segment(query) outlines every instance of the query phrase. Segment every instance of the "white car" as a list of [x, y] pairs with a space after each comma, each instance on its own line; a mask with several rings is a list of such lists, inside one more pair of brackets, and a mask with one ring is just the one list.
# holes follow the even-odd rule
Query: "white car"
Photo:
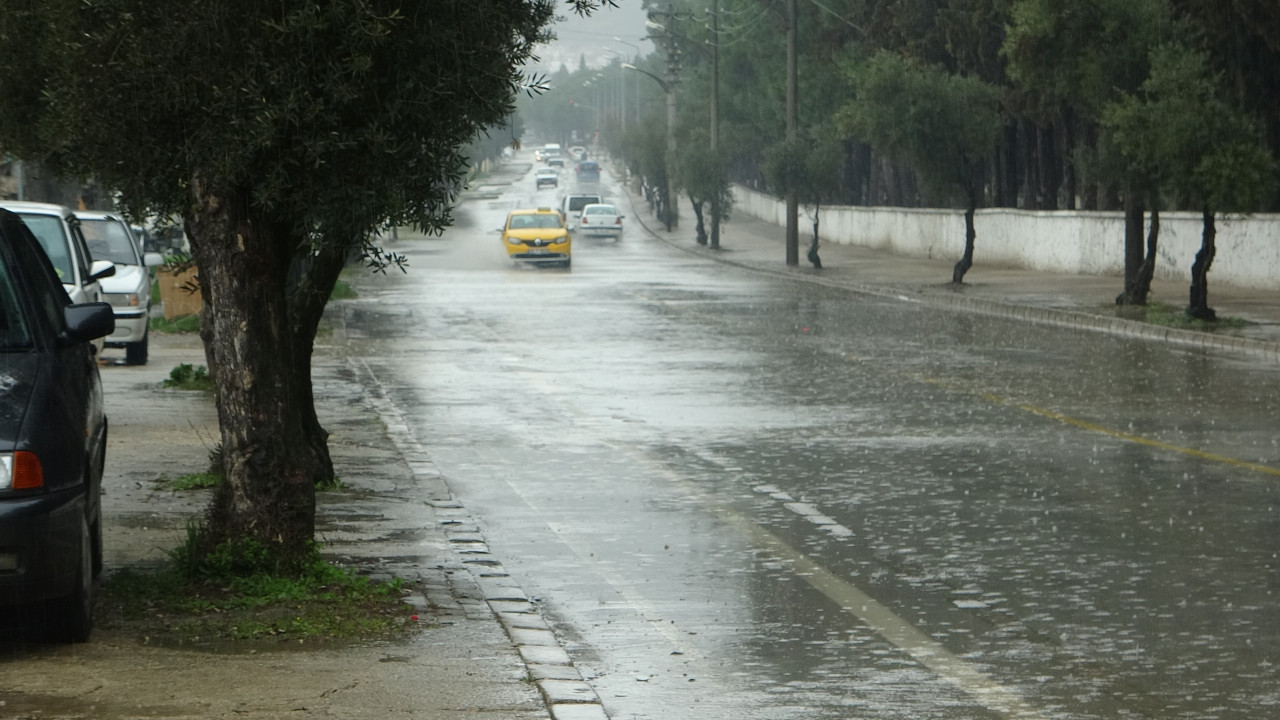
[[544, 167], [535, 169], [535, 188], [539, 189], [544, 185], [549, 185], [553, 187], [558, 187], [558, 173], [554, 168], [548, 167]]
[[577, 231], [581, 236], [594, 235], [602, 235], [620, 238], [623, 231], [623, 216], [615, 205], [597, 203], [584, 206], [578, 219]]
[[106, 347], [125, 348], [127, 364], [142, 365], [147, 363], [149, 342], [148, 327], [151, 302], [151, 280], [149, 268], [163, 264], [162, 256], [157, 252], [142, 253], [139, 243], [126, 223], [119, 216], [109, 213], [80, 211], [75, 213], [92, 257], [113, 262], [116, 269], [115, 274], [100, 281], [104, 301], [111, 303], [115, 318], [115, 331], [104, 340]]
[[[114, 265], [108, 260], [94, 260], [80, 229], [80, 222], [71, 209], [61, 205], [31, 202], [6, 201], [0, 203], [0, 208], [10, 210], [20, 217], [45, 251], [73, 304], [105, 301], [99, 281], [114, 274]], [[95, 351], [101, 351], [103, 340], [94, 340]]]

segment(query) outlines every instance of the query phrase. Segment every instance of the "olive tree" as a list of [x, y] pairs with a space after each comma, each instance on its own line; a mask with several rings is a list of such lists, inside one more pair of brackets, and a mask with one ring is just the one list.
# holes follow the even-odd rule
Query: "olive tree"
[[882, 50], [864, 62], [856, 64], [852, 70], [856, 95], [841, 110], [837, 119], [843, 128], [887, 155], [905, 160], [927, 186], [943, 193], [960, 195], [965, 207], [966, 236], [963, 256], [954, 266], [952, 283], [960, 284], [973, 263], [975, 237], [974, 214], [983, 196], [983, 173], [1000, 131], [999, 89], [976, 78], [955, 75], [938, 66], [925, 65]]
[[[552, 0], [353, 0], [349, 2], [218, 0], [174, 6], [149, 0], [0, 0], [0, 146], [25, 159], [43, 162], [69, 175], [90, 176], [116, 190], [131, 213], [181, 216], [186, 226], [204, 295], [201, 333], [216, 392], [226, 479], [209, 508], [208, 541], [248, 538], [261, 542], [288, 571], [311, 547], [315, 522], [315, 481], [330, 472], [325, 433], [316, 419], [309, 374], [314, 335], [329, 294], [350, 254], [388, 223], [413, 224], [434, 232], [445, 227], [466, 166], [459, 150], [478, 130], [510, 115], [514, 94], [528, 84], [518, 69], [543, 39], [555, 10]], [[587, 13], [597, 2], [572, 0], [570, 6]]]

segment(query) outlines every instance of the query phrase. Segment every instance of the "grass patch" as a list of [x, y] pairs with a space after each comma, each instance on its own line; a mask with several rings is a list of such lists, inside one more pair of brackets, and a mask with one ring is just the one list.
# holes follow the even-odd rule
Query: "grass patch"
[[205, 489], [216, 487], [223, 482], [223, 474], [215, 472], [207, 472], [203, 473], [191, 473], [174, 478], [168, 483], [170, 488], [180, 491], [190, 490]]
[[362, 640], [392, 636], [414, 626], [415, 609], [405, 602], [405, 583], [399, 579], [382, 582], [371, 580], [324, 560], [315, 547], [297, 577], [282, 577], [272, 572], [266, 551], [252, 540], [224, 543], [208, 556], [197, 556], [202, 529], [192, 524], [186, 542], [169, 552], [169, 562], [155, 570], [126, 570], [109, 576], [103, 585], [97, 614], [104, 624], [134, 630], [156, 640], [186, 643], [224, 639], [253, 641]]
[[154, 317], [149, 320], [148, 325], [150, 331], [171, 334], [187, 334], [199, 332], [201, 324], [199, 315], [187, 315], [169, 320], [163, 317]]
[[184, 363], [177, 366], [171, 370], [169, 378], [165, 379], [163, 383], [164, 387], [174, 389], [209, 391], [213, 390], [213, 382], [205, 366], [194, 366]]
[[1161, 303], [1151, 303], [1145, 306], [1120, 306], [1116, 309], [1117, 315], [1124, 318], [1166, 327], [1210, 332], [1227, 329], [1238, 329], [1252, 325], [1249, 321], [1232, 317], [1219, 317], [1216, 321], [1210, 322], [1188, 316], [1184, 309]]
[[321, 482], [316, 484], [316, 491], [327, 492], [343, 490], [347, 487], [344, 481], [339, 476], [335, 475], [330, 481]]
[[354, 299], [358, 297], [358, 293], [348, 283], [340, 279], [336, 281], [330, 296], [330, 300], [343, 300]]

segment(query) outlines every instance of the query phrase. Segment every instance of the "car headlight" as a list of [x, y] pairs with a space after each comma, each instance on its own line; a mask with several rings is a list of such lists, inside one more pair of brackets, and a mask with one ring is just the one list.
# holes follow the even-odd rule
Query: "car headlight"
[[523, 244], [523, 240], [509, 235], [506, 239], [507, 243], [514, 245], [518, 245]]
[[38, 488], [43, 485], [42, 467], [38, 458], [35, 454], [27, 451], [20, 451], [12, 453], [0, 453], [0, 490], [14, 490]]
[[139, 294], [135, 293], [110, 293], [105, 295], [107, 302], [114, 307], [138, 307], [141, 303]]

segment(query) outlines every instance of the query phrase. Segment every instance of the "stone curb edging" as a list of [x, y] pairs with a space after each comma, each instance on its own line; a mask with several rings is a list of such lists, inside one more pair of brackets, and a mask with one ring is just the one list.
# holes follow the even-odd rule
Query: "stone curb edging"
[[[447, 490], [429, 501], [451, 546], [479, 589], [480, 597], [503, 627], [525, 666], [529, 677], [537, 686], [553, 720], [609, 720], [599, 696], [585, 680], [537, 608], [491, 553], [478, 526]], [[405, 460], [416, 483], [443, 485], [441, 473], [426, 451], [410, 432], [406, 419], [367, 363], [348, 360], [353, 372], [362, 379], [369, 407], [381, 420], [398, 454]]]
[[1132, 320], [1076, 311], [1025, 305], [925, 289], [906, 289], [830, 280], [805, 270], [776, 268], [722, 256], [716, 251], [701, 247], [689, 247], [665, 236], [645, 223], [636, 207], [636, 199], [630, 191], [624, 188], [636, 220], [650, 235], [674, 248], [698, 257], [760, 273], [802, 281], [868, 296], [924, 304], [1008, 319], [1023, 320], [1035, 323], [1197, 348], [1241, 352], [1280, 364], [1280, 343], [1173, 328]]

